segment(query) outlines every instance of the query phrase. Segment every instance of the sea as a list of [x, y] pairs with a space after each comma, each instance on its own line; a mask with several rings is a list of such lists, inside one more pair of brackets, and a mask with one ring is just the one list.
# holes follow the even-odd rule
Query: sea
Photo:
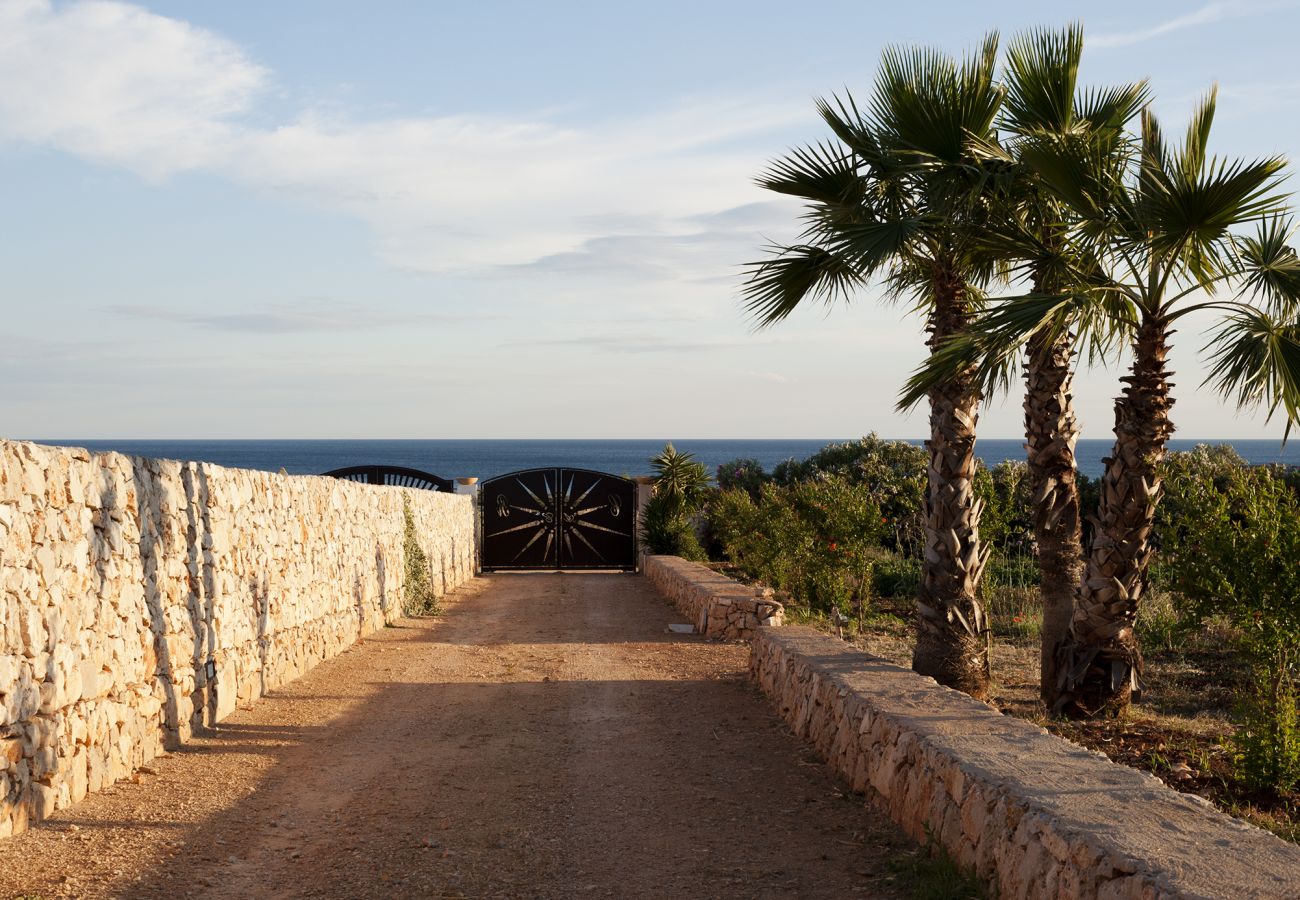
[[[149, 457], [210, 462], [221, 466], [300, 474], [316, 474], [351, 465], [397, 465], [423, 470], [446, 478], [469, 477], [489, 478], [524, 469], [543, 467], [585, 468], [620, 475], [650, 474], [649, 460], [664, 447], [665, 439], [578, 440], [470, 439], [400, 440], [148, 440], [44, 439], [37, 442]], [[691, 453], [713, 473], [720, 464], [740, 458], [757, 459], [767, 471], [786, 459], [804, 459], [825, 446], [845, 439], [672, 439], [678, 450]], [[1278, 440], [1176, 439], [1169, 443], [1172, 450], [1185, 450], [1202, 443], [1231, 445], [1251, 464], [1278, 463], [1300, 466], [1300, 441], [1283, 444]], [[1080, 440], [1075, 451], [1080, 471], [1091, 477], [1099, 476], [1113, 443], [1109, 440]], [[1004, 460], [1025, 458], [1021, 439], [988, 439], [977, 442], [977, 455], [990, 467]]]

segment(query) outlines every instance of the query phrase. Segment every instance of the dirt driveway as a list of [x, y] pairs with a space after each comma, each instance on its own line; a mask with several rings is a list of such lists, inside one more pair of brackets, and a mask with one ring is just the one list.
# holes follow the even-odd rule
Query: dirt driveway
[[219, 731], [151, 764], [138, 777], [90, 797], [31, 832], [0, 843], [0, 896], [223, 897], [895, 897], [887, 862], [910, 845], [888, 821], [845, 792], [779, 723], [746, 679], [747, 648], [664, 633], [677, 616], [639, 576], [602, 574], [487, 575], [460, 590], [439, 620], [408, 620], [369, 639], [225, 722]]

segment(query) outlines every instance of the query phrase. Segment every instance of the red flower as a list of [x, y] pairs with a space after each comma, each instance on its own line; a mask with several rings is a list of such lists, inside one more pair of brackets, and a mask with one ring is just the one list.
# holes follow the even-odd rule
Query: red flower
[[828, 544], [830, 550], [833, 551], [837, 550], [837, 543], [833, 541]]

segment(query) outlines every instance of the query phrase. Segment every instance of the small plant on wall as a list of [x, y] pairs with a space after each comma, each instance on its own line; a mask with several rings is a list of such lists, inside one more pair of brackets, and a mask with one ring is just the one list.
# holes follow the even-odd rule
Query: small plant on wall
[[650, 461], [655, 474], [652, 496], [645, 508], [641, 524], [642, 538], [651, 553], [675, 556], [701, 561], [707, 558], [696, 534], [693, 519], [698, 514], [709, 491], [709, 479], [705, 467], [694, 459], [693, 454], [680, 452], [669, 442], [660, 454]]
[[405, 579], [403, 612], [409, 616], [425, 616], [436, 615], [440, 612], [438, 598], [433, 588], [429, 560], [419, 544], [413, 515], [408, 499], [403, 496], [404, 534], [404, 557]]

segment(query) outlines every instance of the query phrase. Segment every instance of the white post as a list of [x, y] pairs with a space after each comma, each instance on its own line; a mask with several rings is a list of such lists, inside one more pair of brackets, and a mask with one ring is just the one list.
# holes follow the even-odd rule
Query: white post
[[[474, 543], [473, 564], [475, 574], [481, 572], [481, 512], [479, 504], [475, 498], [474, 505]], [[454, 493], [461, 495], [475, 496], [478, 492], [478, 477], [457, 477], [455, 481]]]

